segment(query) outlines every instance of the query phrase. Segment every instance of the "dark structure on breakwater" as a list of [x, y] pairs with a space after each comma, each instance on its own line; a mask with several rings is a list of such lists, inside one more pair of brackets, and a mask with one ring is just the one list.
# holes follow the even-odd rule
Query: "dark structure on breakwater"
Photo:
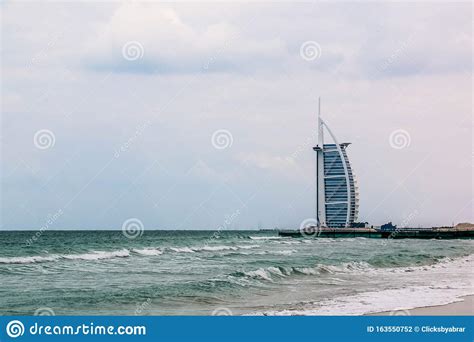
[[420, 239], [460, 239], [458, 238], [469, 239], [474, 238], [474, 227], [460, 228], [449, 227], [447, 228], [405, 228], [390, 230], [392, 231], [386, 230], [367, 228], [327, 228], [307, 227], [300, 230], [282, 230], [277, 232], [281, 236], [313, 238], [350, 238], [357, 237], [374, 238], [397, 239], [413, 238]]

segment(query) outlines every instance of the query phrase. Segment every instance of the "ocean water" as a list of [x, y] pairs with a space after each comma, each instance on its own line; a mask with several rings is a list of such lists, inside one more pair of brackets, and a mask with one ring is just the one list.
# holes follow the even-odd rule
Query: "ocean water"
[[403, 310], [415, 307], [444, 304], [460, 300], [461, 296], [474, 293], [474, 240], [390, 240], [357, 238], [337, 239], [325, 238], [313, 239], [280, 237], [274, 232], [244, 231], [201, 232], [195, 231], [146, 231], [136, 239], [129, 239], [119, 231], [46, 231], [35, 241], [31, 240], [35, 232], [14, 232], [2, 231], [0, 237], [0, 315], [54, 314], [59, 315], [262, 315], [357, 315], [373, 312]]

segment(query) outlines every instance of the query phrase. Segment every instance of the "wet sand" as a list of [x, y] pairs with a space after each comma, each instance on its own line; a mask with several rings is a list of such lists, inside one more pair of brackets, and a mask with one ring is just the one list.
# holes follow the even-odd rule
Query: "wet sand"
[[402, 315], [425, 316], [441, 316], [445, 315], [452, 316], [474, 316], [474, 294], [469, 296], [461, 297], [462, 301], [457, 302], [444, 305], [432, 306], [403, 310], [399, 310], [392, 312], [383, 312], [371, 314], [370, 315], [380, 316], [385, 315]]

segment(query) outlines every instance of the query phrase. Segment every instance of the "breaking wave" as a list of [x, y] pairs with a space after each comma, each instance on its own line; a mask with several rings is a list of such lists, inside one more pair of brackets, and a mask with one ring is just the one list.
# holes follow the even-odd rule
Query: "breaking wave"
[[60, 256], [28, 256], [24, 257], [4, 257], [0, 258], [0, 264], [26, 264], [43, 262], [54, 261], [60, 258], [58, 257]]
[[46, 256], [36, 256], [14, 257], [6, 257], [0, 258], [0, 264], [28, 264], [35, 263], [48, 262], [55, 261], [63, 259], [70, 260], [96, 260], [116, 258], [122, 257], [129, 257], [130, 253], [126, 248], [121, 250], [113, 251], [93, 251], [89, 253], [77, 254], [71, 254], [59, 255], [61, 254]]
[[146, 248], [142, 249], [132, 249], [132, 251], [140, 255], [147, 256], [157, 256], [163, 254], [163, 251], [159, 249], [155, 248]]
[[369, 264], [361, 263], [350, 263], [337, 266], [333, 265], [317, 265], [314, 267], [293, 267], [273, 266], [266, 268], [260, 268], [256, 270], [235, 273], [234, 275], [253, 278], [257, 278], [269, 281], [275, 280], [293, 275], [312, 275], [331, 274], [349, 272], [359, 270], [366, 270], [370, 268]]
[[[59, 254], [43, 255], [14, 257], [0, 257], [0, 264], [27, 264], [48, 262], [52, 262], [60, 260], [86, 260], [90, 261], [125, 257], [129, 257], [131, 253], [141, 256], [158, 256], [163, 254], [165, 250], [177, 253], [213, 252], [246, 250], [259, 248], [259, 245], [240, 245], [238, 246], [213, 246], [191, 247], [179, 247], [155, 248], [151, 247], [141, 248], [124, 249], [113, 251], [92, 251], [87, 253], [77, 254]], [[288, 252], [282, 251], [283, 255]]]
[[208, 252], [231, 251], [236, 251], [240, 249], [246, 250], [247, 249], [252, 249], [261, 247], [258, 245], [250, 245], [228, 246], [224, 245], [220, 246], [216, 246], [206, 245], [208, 246], [196, 247], [169, 247], [169, 250], [179, 253], [187, 253], [204, 252]]
[[188, 247], [170, 247], [169, 249], [175, 252], [182, 253], [193, 253], [196, 252], [192, 249]]
[[275, 280], [279, 278], [286, 277], [293, 275], [321, 275], [325, 274], [370, 273], [395, 273], [418, 272], [422, 272], [430, 270], [436, 270], [455, 267], [459, 268], [466, 267], [466, 263], [470, 264], [474, 262], [474, 254], [468, 256], [454, 259], [448, 257], [444, 258], [437, 263], [431, 265], [403, 267], [381, 268], [375, 267], [366, 262], [349, 262], [338, 265], [317, 264], [313, 267], [291, 267], [275, 266], [242, 272], [237, 272], [232, 275], [237, 276], [255, 278], [259, 278], [264, 280], [271, 281]]

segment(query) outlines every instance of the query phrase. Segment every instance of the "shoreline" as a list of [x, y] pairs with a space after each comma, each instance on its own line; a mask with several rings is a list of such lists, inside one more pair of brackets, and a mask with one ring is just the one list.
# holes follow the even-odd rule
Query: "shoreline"
[[437, 305], [422, 307], [418, 307], [410, 309], [404, 309], [374, 313], [367, 314], [367, 316], [413, 316], [474, 316], [474, 295], [469, 295], [460, 297], [459, 296], [460, 300], [455, 302], [441, 305]]

